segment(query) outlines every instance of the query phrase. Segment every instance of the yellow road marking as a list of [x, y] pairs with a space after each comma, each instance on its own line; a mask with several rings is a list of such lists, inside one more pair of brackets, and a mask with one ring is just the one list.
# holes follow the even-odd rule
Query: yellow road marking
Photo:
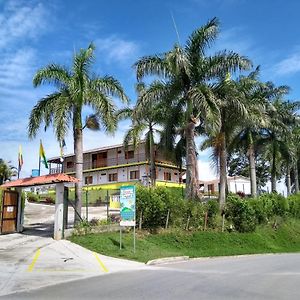
[[94, 252], [93, 253], [94, 255], [97, 260], [103, 271], [107, 273], [108, 271], [108, 270], [100, 259], [98, 255]]
[[40, 255], [40, 250], [39, 248], [36, 252], [31, 264], [29, 266], [27, 270], [28, 272], [32, 272], [35, 264]]

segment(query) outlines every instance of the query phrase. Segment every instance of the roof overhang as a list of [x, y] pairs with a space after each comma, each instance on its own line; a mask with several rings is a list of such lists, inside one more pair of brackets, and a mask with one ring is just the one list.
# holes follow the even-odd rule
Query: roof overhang
[[53, 184], [60, 183], [78, 183], [79, 181], [78, 179], [69, 175], [62, 173], [58, 173], [60, 174], [51, 174], [42, 176], [25, 178], [12, 181], [6, 183], [2, 185], [1, 184], [1, 188], [9, 188], [26, 187], [37, 186]]

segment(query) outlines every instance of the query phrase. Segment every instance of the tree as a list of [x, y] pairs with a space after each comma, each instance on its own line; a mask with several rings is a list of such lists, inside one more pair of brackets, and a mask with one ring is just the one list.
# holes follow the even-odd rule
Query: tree
[[[53, 85], [57, 90], [51, 94], [44, 97], [36, 104], [30, 114], [28, 130], [30, 138], [34, 138], [39, 130], [40, 126], [44, 123], [46, 129], [51, 125], [53, 125], [57, 140], [61, 142], [67, 134], [69, 127], [72, 127], [74, 140], [75, 168], [76, 177], [80, 180], [75, 186], [75, 207], [80, 216], [81, 212], [82, 200], [83, 158], [83, 130], [85, 127], [96, 130], [101, 125], [105, 131], [112, 132], [116, 129], [115, 106], [111, 97], [119, 97], [122, 101], [127, 102], [128, 100], [119, 82], [111, 76], [97, 77], [90, 71], [94, 61], [94, 45], [91, 43], [87, 49], [82, 49], [74, 55], [72, 67], [69, 70], [67, 67], [56, 64], [51, 64], [37, 71], [33, 81], [35, 87], [45, 84]], [[86, 105], [91, 107], [96, 114], [87, 117], [85, 124], [83, 124], [83, 109]], [[79, 221], [79, 216], [75, 213], [75, 222]]]
[[230, 79], [230, 75], [228, 73], [225, 77], [221, 78], [219, 82], [213, 85], [213, 91], [217, 101], [218, 108], [220, 112], [218, 120], [207, 129], [208, 139], [202, 143], [202, 149], [209, 147], [213, 147], [213, 157], [218, 167], [220, 180], [219, 189], [219, 203], [221, 208], [223, 208], [226, 199], [227, 179], [228, 146], [232, 140], [233, 132], [241, 121], [243, 119], [247, 118], [249, 113], [246, 99], [244, 93], [238, 88], [239, 82]]
[[7, 162], [0, 158], [0, 185], [2, 185], [5, 181], [10, 180], [12, 176], [16, 176], [17, 174], [17, 169], [11, 165], [10, 166], [10, 162]]
[[258, 66], [253, 73], [252, 71], [248, 76], [241, 76], [238, 81], [238, 87], [242, 94], [243, 93], [247, 103], [247, 107], [248, 111], [247, 118], [242, 118], [237, 126], [236, 130], [233, 135], [233, 139], [230, 145], [229, 144], [230, 151], [242, 150], [248, 158], [249, 168], [249, 173], [251, 185], [251, 193], [252, 197], [257, 197], [256, 158], [258, 150], [257, 140], [259, 139], [261, 130], [267, 125], [268, 120], [266, 110], [268, 103], [264, 89], [262, 89], [263, 84], [258, 80], [259, 70]]
[[138, 96], [136, 105], [133, 109], [127, 108], [121, 110], [117, 113], [118, 119], [131, 118], [132, 122], [131, 126], [127, 132], [124, 138], [124, 145], [126, 149], [129, 143], [133, 143], [134, 147], [137, 147], [141, 140], [145, 137], [145, 147], [146, 153], [149, 159], [150, 165], [150, 172], [151, 186], [155, 186], [156, 182], [155, 150], [155, 146], [154, 139], [155, 134], [160, 132], [156, 127], [163, 122], [166, 109], [161, 103], [156, 104], [149, 101], [146, 105], [140, 101], [141, 97], [150, 89], [155, 87], [155, 85], [161, 83], [154, 82], [148, 87], [143, 83], [138, 83], [136, 89]]
[[[270, 163], [271, 169], [271, 189], [274, 193], [276, 190], [276, 182], [281, 176], [283, 167], [286, 167], [287, 180], [289, 181], [291, 165], [293, 158], [292, 152], [288, 142], [291, 138], [291, 128], [297, 121], [297, 115], [296, 110], [299, 106], [299, 103], [286, 101], [282, 99], [282, 95], [287, 94], [287, 89], [272, 102], [272, 108], [268, 112], [270, 119], [270, 125], [262, 132], [262, 137], [259, 142], [264, 147], [266, 160], [267, 158]], [[274, 88], [274, 86], [270, 84], [270, 87]], [[286, 166], [282, 166], [284, 162]], [[287, 185], [291, 185], [288, 182]]]
[[159, 89], [151, 90], [141, 98], [144, 103], [150, 100], [160, 101], [164, 98], [169, 99], [170, 103], [180, 106], [185, 119], [184, 130], [186, 157], [186, 197], [189, 199], [196, 198], [198, 193], [198, 174], [195, 142], [194, 138], [195, 134], [195, 128], [198, 123], [198, 118], [202, 117], [205, 121], [209, 116], [218, 114], [218, 109], [216, 105], [214, 96], [207, 84], [207, 82], [217, 77], [230, 71], [234, 72], [239, 69], [247, 69], [251, 64], [248, 59], [232, 52], [223, 51], [212, 56], [208, 56], [206, 52], [210, 45], [217, 38], [219, 27], [218, 19], [214, 18], [201, 27], [195, 30], [189, 37], [184, 47], [177, 44], [170, 51], [157, 55], [143, 57], [136, 62], [135, 66], [137, 74], [137, 79], [140, 80], [148, 75], [160, 76], [164, 81]]

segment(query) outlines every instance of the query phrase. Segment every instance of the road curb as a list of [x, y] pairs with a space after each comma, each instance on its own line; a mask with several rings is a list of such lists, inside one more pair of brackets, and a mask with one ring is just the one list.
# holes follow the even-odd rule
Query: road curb
[[190, 259], [189, 256], [179, 256], [175, 257], [168, 257], [157, 259], [151, 260], [146, 263], [146, 265], [156, 265], [170, 263], [177, 262], [186, 261]]

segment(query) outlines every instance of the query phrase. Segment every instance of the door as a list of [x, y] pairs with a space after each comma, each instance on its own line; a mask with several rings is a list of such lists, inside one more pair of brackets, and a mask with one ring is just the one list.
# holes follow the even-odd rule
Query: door
[[17, 223], [18, 197], [18, 193], [14, 191], [3, 191], [2, 207], [1, 212], [1, 233], [12, 233], [17, 231]]

